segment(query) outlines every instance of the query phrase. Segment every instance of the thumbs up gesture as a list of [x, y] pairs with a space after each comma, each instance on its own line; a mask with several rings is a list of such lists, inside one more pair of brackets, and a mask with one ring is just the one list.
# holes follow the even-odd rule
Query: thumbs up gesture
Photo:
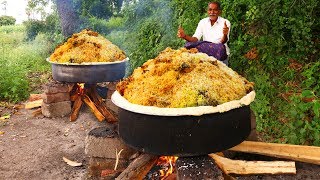
[[180, 25], [178, 29], [177, 36], [180, 38], [185, 38], [186, 35], [182, 27]]
[[228, 35], [229, 29], [226, 23], [226, 21], [224, 22], [223, 33], [224, 35]]

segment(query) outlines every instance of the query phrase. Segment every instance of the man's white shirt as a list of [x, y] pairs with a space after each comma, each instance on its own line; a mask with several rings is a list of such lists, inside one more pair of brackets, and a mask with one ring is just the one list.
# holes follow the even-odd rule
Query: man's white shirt
[[[231, 27], [231, 23], [226, 19], [219, 16], [217, 20], [214, 24], [215, 25], [211, 26], [210, 18], [208, 17], [201, 20], [200, 21], [194, 34], [193, 37], [196, 37], [199, 41], [202, 37], [203, 41], [207, 41], [215, 43], [221, 43], [221, 41], [223, 37], [223, 33], [224, 23], [226, 22], [228, 29], [229, 27], [228, 38], [229, 41], [229, 35]], [[226, 43], [225, 44], [227, 56], [228, 55], [231, 53], [226, 41]]]

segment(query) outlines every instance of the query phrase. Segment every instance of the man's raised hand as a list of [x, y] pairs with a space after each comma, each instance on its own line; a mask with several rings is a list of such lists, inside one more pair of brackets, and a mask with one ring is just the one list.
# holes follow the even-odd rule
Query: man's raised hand
[[178, 29], [177, 36], [180, 38], [185, 38], [186, 36], [182, 27], [180, 25]]
[[224, 22], [223, 33], [224, 35], [228, 35], [229, 29], [227, 26], [226, 21]]

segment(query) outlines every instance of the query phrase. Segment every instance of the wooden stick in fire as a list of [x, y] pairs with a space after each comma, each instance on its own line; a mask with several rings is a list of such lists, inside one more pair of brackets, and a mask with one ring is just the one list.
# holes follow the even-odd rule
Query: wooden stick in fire
[[81, 107], [83, 103], [82, 98], [81, 100], [81, 96], [78, 95], [75, 100], [73, 105], [72, 110], [70, 117], [70, 121], [75, 121], [78, 117]]
[[132, 162], [130, 164], [116, 179], [116, 180], [129, 179], [143, 179], [145, 176], [147, 174], [157, 161], [158, 160], [158, 156], [156, 156], [148, 154], [142, 154]]
[[96, 106], [99, 111], [101, 112], [108, 122], [112, 123], [113, 122], [117, 122], [117, 120], [109, 111], [103, 103], [102, 99], [98, 94], [96, 88], [96, 86], [92, 86], [89, 91], [89, 95], [90, 95], [92, 100]]
[[105, 120], [105, 118], [100, 112], [95, 105], [90, 99], [89, 96], [85, 95], [83, 95], [82, 98], [85, 103], [89, 106], [91, 110], [97, 118], [100, 122], [101, 121]]

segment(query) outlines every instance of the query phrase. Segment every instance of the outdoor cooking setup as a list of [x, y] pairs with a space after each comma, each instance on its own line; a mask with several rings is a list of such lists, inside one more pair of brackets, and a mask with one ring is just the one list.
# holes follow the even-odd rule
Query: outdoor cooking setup
[[[129, 57], [111, 62], [84, 62], [78, 63], [76, 59], [70, 59], [71, 62], [56, 62], [49, 58], [47, 60], [51, 65], [53, 79], [60, 83], [73, 84], [70, 93], [70, 99], [72, 103], [72, 109], [70, 115], [70, 121], [76, 121], [83, 103], [87, 104], [99, 122], [105, 120], [109, 123], [115, 124], [117, 128], [105, 130], [115, 132], [124, 144], [139, 152], [139, 156], [134, 159], [126, 169], [122, 170], [120, 175], [116, 169], [107, 172], [119, 179], [164, 179], [220, 178], [227, 177], [231, 174], [245, 175], [252, 174], [296, 174], [295, 162], [275, 161], [266, 162], [262, 161], [251, 162], [226, 158], [221, 152], [228, 150], [266, 155], [270, 156], [290, 159], [315, 164], [320, 164], [319, 148], [313, 147], [296, 146], [259, 143], [245, 141], [252, 130], [250, 104], [254, 100], [255, 92], [251, 89], [240, 99], [224, 103], [223, 105], [176, 108], [145, 106], [129, 102], [122, 94], [121, 90], [115, 90], [112, 95], [111, 100], [118, 108], [117, 114], [111, 113], [104, 102], [106, 96], [99, 93], [99, 83], [112, 82], [120, 82], [124, 79], [129, 61]], [[161, 171], [161, 176], [156, 178], [150, 170], [156, 166], [161, 166], [161, 161], [167, 163], [166, 172]], [[178, 70], [183, 74], [189, 73], [192, 66], [182, 63]], [[117, 165], [122, 150], [116, 149], [117, 158], [116, 163]], [[95, 48], [101, 48], [101, 44], [95, 42], [90, 44]], [[72, 46], [76, 48], [81, 45], [77, 42], [72, 42]], [[96, 33], [86, 30], [89, 35], [98, 36]], [[214, 66], [222, 66], [216, 62], [209, 62]], [[298, 157], [308, 150], [306, 157]], [[193, 163], [202, 167], [190, 167]], [[62, 53], [57, 52], [56, 56], [60, 56]], [[199, 92], [200, 95], [205, 95], [205, 92]], [[78, 38], [77, 34], [72, 38]], [[147, 71], [143, 65], [143, 71]], [[243, 81], [249, 84], [251, 82]]]
[[71, 92], [70, 97], [72, 102], [74, 102], [70, 118], [71, 121], [74, 121], [77, 117], [83, 102], [84, 102], [90, 107], [92, 111], [99, 121], [101, 121], [105, 119], [109, 122], [115, 122], [116, 120], [112, 114], [108, 110], [102, 102], [102, 98], [99, 94], [97, 88], [97, 83], [117, 81], [121, 79], [125, 76], [125, 70], [129, 60], [128, 57], [122, 61], [112, 62], [106, 62], [84, 63], [80, 64], [74, 63], [59, 63], [53, 62], [46, 60], [51, 63], [52, 71], [52, 75], [54, 80], [65, 83], [71, 83], [75, 84]]
[[[228, 178], [228, 174], [234, 173], [234, 171], [222, 170], [223, 166], [219, 163], [225, 163], [215, 153], [230, 149], [245, 141], [251, 130], [250, 112], [249, 105], [244, 106], [221, 113], [205, 114], [196, 116], [179, 114], [180, 115], [153, 115], [146, 113], [131, 111], [130, 108], [124, 106], [114, 98], [113, 100], [119, 108], [118, 117], [118, 129], [120, 138], [129, 146], [143, 153], [131, 163], [118, 177], [127, 178], [130, 171], [132, 175], [132, 168], [136, 171], [132, 177], [158, 178], [154, 176], [155, 172], [150, 170], [156, 166], [159, 161], [159, 157], [181, 157], [174, 159], [178, 162], [171, 162], [166, 164], [166, 168], [171, 166], [176, 167], [171, 174], [163, 174], [162, 179], [172, 177], [180, 179], [200, 177], [207, 178], [211, 177], [222, 178]], [[118, 81], [124, 77], [128, 59], [121, 62], [109, 64], [114, 67], [111, 71], [108, 63], [100, 64], [106, 69], [103, 71], [99, 64], [81, 65], [72, 65], [52, 63], [53, 74], [53, 78], [60, 82], [77, 84], [80, 82], [87, 84], [89, 94], [94, 94], [91, 98], [96, 96], [101, 98], [98, 94], [96, 88], [97, 83], [108, 81]], [[289, 162], [285, 164], [268, 165], [272, 170], [265, 172], [261, 170], [259, 164], [252, 165], [259, 169], [251, 172], [236, 172], [239, 174], [269, 174], [277, 169], [278, 171], [273, 173], [290, 174], [295, 174], [295, 168], [294, 163]], [[100, 68], [100, 75], [106, 78], [100, 79], [95, 78], [94, 73], [95, 67]], [[112, 96], [120, 96], [116, 90]], [[192, 167], [192, 164], [199, 164], [198, 168]], [[81, 74], [90, 74], [90, 77], [84, 76]], [[246, 166], [237, 164], [238, 168]], [[319, 159], [315, 159], [315, 163], [319, 163]], [[196, 176], [191, 174], [196, 173], [201, 173]], [[116, 121], [110, 120], [108, 122], [114, 123]], [[257, 153], [262, 149], [258, 148]], [[271, 152], [270, 156], [275, 156]], [[235, 149], [237, 152], [242, 150]], [[188, 112], [193, 111], [190, 108]], [[274, 161], [275, 164], [280, 161]]]

